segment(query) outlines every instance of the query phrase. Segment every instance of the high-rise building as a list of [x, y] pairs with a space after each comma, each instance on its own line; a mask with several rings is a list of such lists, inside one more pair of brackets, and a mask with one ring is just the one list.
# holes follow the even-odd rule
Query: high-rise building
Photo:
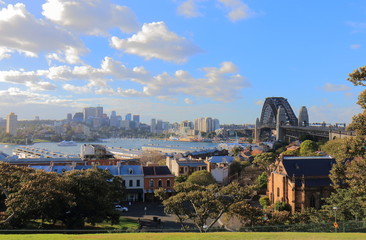
[[140, 115], [133, 115], [133, 121], [137, 123], [140, 123]]
[[103, 107], [99, 107], [101, 106], [97, 107], [90, 107], [84, 108], [84, 119], [85, 121], [89, 119], [90, 118], [102, 118], [103, 116]]
[[7, 117], [6, 133], [11, 134], [9, 135], [15, 136], [17, 132], [17, 115], [15, 115], [12, 111]]
[[95, 117], [100, 118], [104, 117], [103, 116], [103, 107], [98, 106], [97, 108], [96, 106], [95, 112], [96, 110]]
[[68, 122], [72, 121], [72, 115], [73, 114], [69, 113], [67, 115], [67, 121], [70, 121]]
[[156, 133], [156, 119], [151, 119], [151, 124], [150, 129], [152, 133]]
[[125, 116], [125, 120], [131, 121], [132, 119], [132, 114], [131, 113], [127, 113]]
[[96, 111], [94, 107], [86, 107], [88, 108], [84, 108], [84, 121], [86, 121], [91, 118], [95, 117], [96, 113]]
[[82, 112], [78, 112], [74, 114], [73, 119], [74, 122], [82, 122], [84, 119], [84, 114]]

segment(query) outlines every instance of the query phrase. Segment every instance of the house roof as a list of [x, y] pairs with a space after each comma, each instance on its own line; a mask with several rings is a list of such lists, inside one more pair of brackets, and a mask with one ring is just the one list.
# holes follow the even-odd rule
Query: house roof
[[234, 157], [230, 156], [214, 156], [210, 157], [208, 161], [211, 163], [227, 163], [229, 164], [233, 162], [234, 161]]
[[335, 159], [328, 157], [320, 156], [322, 157], [313, 156], [311, 157], [283, 157], [282, 163], [288, 176], [291, 177], [294, 175], [295, 177], [308, 176], [328, 176], [332, 167], [335, 162]]
[[167, 166], [144, 166], [143, 168], [143, 172], [145, 176], [148, 175], [171, 175], [171, 172]]

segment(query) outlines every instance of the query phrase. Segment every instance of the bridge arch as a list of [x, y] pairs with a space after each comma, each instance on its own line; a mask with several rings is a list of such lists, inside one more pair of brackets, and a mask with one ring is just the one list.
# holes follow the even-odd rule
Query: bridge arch
[[286, 98], [280, 97], [270, 97], [265, 100], [263, 106], [260, 121], [260, 125], [263, 126], [275, 126], [276, 124], [276, 117], [278, 109], [280, 106], [283, 108], [286, 115], [286, 123], [292, 126], [297, 126], [298, 124], [298, 120], [293, 110], [288, 102]]

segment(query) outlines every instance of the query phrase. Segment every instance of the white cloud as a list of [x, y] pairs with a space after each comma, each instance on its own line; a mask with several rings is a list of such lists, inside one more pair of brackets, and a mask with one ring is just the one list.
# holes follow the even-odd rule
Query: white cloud
[[264, 100], [261, 99], [261, 100], [256, 101], [255, 104], [261, 106], [264, 104]]
[[188, 0], [186, 1], [185, 1], [179, 5], [177, 11], [180, 15], [190, 18], [202, 16], [202, 15], [199, 11], [199, 7], [197, 3], [199, 1], [195, 0]]
[[355, 33], [364, 31], [366, 28], [366, 22], [355, 22], [349, 21], [345, 23], [352, 28]]
[[[204, 73], [204, 77], [193, 77], [188, 71], [177, 70], [173, 75], [165, 72], [152, 77], [143, 67], [128, 68], [120, 62], [116, 61], [109, 57], [105, 57], [101, 64], [100, 68], [96, 68], [86, 65], [72, 67], [66, 66], [51, 67], [47, 70], [42, 70], [26, 72], [22, 70], [16, 71], [4, 71], [0, 72], [0, 81], [15, 84], [21, 84], [35, 91], [46, 90], [54, 90], [56, 85], [48, 81], [69, 81], [61, 86], [64, 90], [80, 94], [89, 93], [104, 95], [130, 97], [155, 97], [164, 100], [177, 101], [177, 96], [185, 95], [212, 99], [216, 101], [230, 102], [240, 97], [239, 94], [241, 89], [249, 87], [250, 85], [243, 76], [240, 75], [236, 66], [231, 62], [223, 62], [219, 68], [215, 67], [206, 67], [201, 69]], [[123, 82], [131, 82], [134, 87], [123, 88]], [[110, 83], [118, 83], [118, 88], [112, 88]], [[79, 80], [85, 81], [85, 85], [75, 84]], [[188, 97], [185, 102], [190, 104], [193, 103]]]
[[[76, 63], [79, 58], [74, 56], [86, 52], [86, 50], [81, 42], [68, 32], [56, 27], [45, 20], [37, 19], [27, 11], [25, 5], [21, 3], [18, 3], [14, 5], [10, 4], [0, 10], [0, 58], [9, 57], [9, 55], [15, 51], [23, 54], [29, 57], [37, 57], [40, 52], [61, 52], [65, 51], [66, 61], [72, 63]], [[72, 60], [70, 58], [72, 54]]]
[[186, 104], [194, 104], [193, 100], [189, 98], [185, 98], [184, 101]]
[[351, 87], [348, 86], [343, 84], [336, 84], [326, 83], [322, 88], [323, 90], [327, 92], [331, 92], [346, 91], [351, 90]]
[[351, 122], [353, 116], [363, 111], [362, 110], [358, 105], [355, 105], [351, 107], [347, 107], [337, 106], [333, 104], [324, 104], [326, 105], [316, 106], [312, 106], [308, 109], [309, 115], [311, 119], [311, 122], [315, 123], [316, 122], [320, 123], [324, 121], [327, 123], [345, 123], [347, 124]]
[[73, 102], [71, 100], [56, 97], [48, 94], [42, 94], [36, 93], [29, 91], [25, 91], [21, 90], [18, 88], [10, 88], [6, 90], [0, 90], [0, 106], [17, 105], [38, 104], [51, 104], [56, 103], [60, 105], [67, 105]]
[[253, 13], [245, 3], [244, 3], [240, 0], [218, 0], [218, 2], [219, 2], [229, 11], [227, 16], [233, 22], [251, 17], [253, 14]]
[[0, 82], [2, 82], [14, 84], [18, 84], [26, 86], [29, 90], [34, 91], [46, 91], [55, 90], [57, 86], [47, 81], [43, 81], [42, 78], [45, 72], [43, 71], [28, 71], [30, 72], [18, 71], [11, 70], [9, 71], [0, 71]]
[[200, 52], [201, 50], [190, 41], [168, 30], [164, 22], [153, 22], [144, 24], [141, 31], [135, 34], [130, 39], [121, 39], [115, 36], [111, 38], [111, 46], [117, 49], [123, 50], [128, 53], [141, 56], [148, 60], [154, 58], [161, 59], [167, 61], [171, 61], [179, 63], [184, 62], [191, 56]]
[[223, 62], [220, 68], [212, 67], [207, 67], [202, 69], [205, 73], [205, 77], [201, 78], [192, 77], [189, 72], [181, 70], [176, 71], [174, 75], [170, 75], [167, 73], [163, 73], [154, 77], [149, 82], [145, 82], [144, 93], [150, 96], [173, 96], [179, 94], [185, 94], [191, 96], [203, 97], [212, 99], [218, 101], [228, 102], [233, 101], [239, 97], [239, 91], [250, 86], [244, 77], [237, 73], [236, 66], [230, 62]]
[[48, 0], [45, 4], [42, 5], [43, 10], [42, 14], [50, 20], [67, 28], [80, 32], [92, 35], [106, 35], [108, 30], [115, 27], [120, 29], [122, 32], [131, 33], [137, 31], [139, 27], [135, 16], [131, 9], [125, 6], [112, 4], [110, 0]]
[[361, 45], [359, 44], [354, 44], [350, 45], [350, 48], [353, 49], [357, 49], [361, 48]]
[[[251, 17], [256, 14], [241, 0], [215, 0], [220, 4], [220, 8], [224, 9], [227, 13], [227, 17], [233, 22], [234, 22]], [[202, 7], [202, 2], [206, 2], [206, 0], [186, 0], [179, 5], [177, 9], [178, 14], [190, 18], [199, 17], [204, 15], [198, 10]]]

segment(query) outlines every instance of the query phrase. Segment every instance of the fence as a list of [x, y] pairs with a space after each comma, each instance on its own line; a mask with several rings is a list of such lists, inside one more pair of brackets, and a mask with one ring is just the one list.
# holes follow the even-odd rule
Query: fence
[[[333, 223], [318, 223], [304, 224], [274, 225], [270, 225], [247, 227], [243, 227], [238, 231], [243, 232], [337, 232], [362, 232], [366, 233], [366, 221], [350, 221], [348, 222], [338, 222], [338, 230], [335, 229]], [[78, 230], [59, 229], [55, 230], [45, 229], [22, 229], [0, 230], [0, 234], [25, 234], [44, 233], [42, 234], [50, 233], [73, 234], [80, 234], [103, 233], [115, 233], [138, 232], [183, 232], [183, 229], [147, 228], [143, 228], [138, 230], [134, 229], [126, 229], [118, 229]], [[223, 228], [214, 228], [209, 230], [210, 232], [227, 231]], [[190, 232], [198, 232], [197, 229], [192, 228], [187, 231]]]

